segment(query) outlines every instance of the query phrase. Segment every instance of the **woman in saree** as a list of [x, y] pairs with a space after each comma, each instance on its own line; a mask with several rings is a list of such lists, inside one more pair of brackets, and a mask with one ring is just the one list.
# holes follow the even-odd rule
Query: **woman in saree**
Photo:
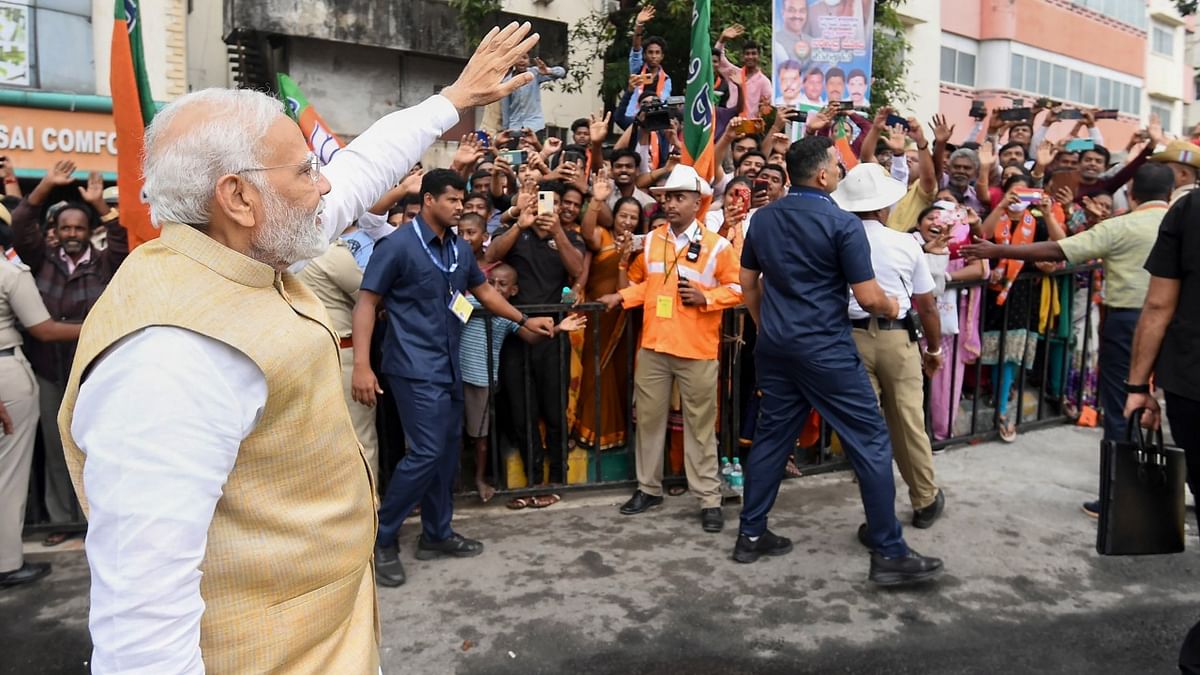
[[987, 260], [968, 262], [950, 251], [950, 242], [961, 242], [978, 223], [980, 217], [970, 209], [963, 209], [952, 203], [940, 201], [922, 211], [913, 232], [914, 237], [924, 250], [936, 287], [936, 303], [941, 323], [941, 345], [926, 345], [933, 352], [940, 346], [947, 364], [938, 370], [930, 380], [930, 414], [934, 440], [944, 440], [952, 436], [959, 407], [966, 365], [976, 361], [981, 351], [979, 320], [982, 295], [980, 286], [967, 289], [946, 289], [946, 283], [961, 281], [976, 281], [988, 278]]
[[[628, 312], [621, 310], [601, 313], [599, 317], [599, 339], [593, 329], [585, 331], [582, 359], [582, 376], [576, 412], [575, 434], [580, 445], [599, 450], [605, 450], [623, 446], [626, 442], [629, 378], [629, 354], [625, 332]], [[640, 204], [632, 197], [619, 199], [611, 212], [606, 204], [615, 187], [603, 169], [594, 182], [590, 204], [581, 224], [581, 234], [593, 256], [584, 292], [586, 298], [596, 298], [617, 291], [631, 253], [624, 255], [618, 248], [618, 242], [632, 241], [633, 234], [644, 231], [644, 219]], [[596, 420], [596, 360], [599, 356], [599, 424]]]

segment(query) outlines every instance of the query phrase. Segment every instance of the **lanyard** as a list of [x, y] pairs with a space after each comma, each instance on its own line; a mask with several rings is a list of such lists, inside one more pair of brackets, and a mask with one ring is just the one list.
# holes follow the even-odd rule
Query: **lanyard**
[[[664, 270], [665, 268], [664, 283], [670, 276], [672, 271], [676, 269], [680, 257], [686, 253], [688, 249], [688, 244], [676, 253], [674, 260], [670, 262], [670, 267], [667, 267], [669, 260], [668, 245], [673, 246], [676, 244], [673, 233], [668, 226], [667, 232], [672, 233], [664, 244]], [[689, 246], [692, 242], [691, 237], [688, 237]]]
[[419, 241], [422, 247], [436, 268], [442, 273], [446, 280], [449, 287], [449, 294], [453, 295], [455, 291], [451, 279], [451, 275], [455, 273], [459, 265], [457, 244], [452, 247], [453, 257], [453, 261], [449, 269], [434, 255], [425, 241], [421, 231], [420, 225], [421, 221], [418, 219], [414, 221], [414, 226], [413, 230]]
[[834, 204], [832, 199], [827, 193], [805, 190], [793, 190], [790, 195], [805, 198], [818, 199]]

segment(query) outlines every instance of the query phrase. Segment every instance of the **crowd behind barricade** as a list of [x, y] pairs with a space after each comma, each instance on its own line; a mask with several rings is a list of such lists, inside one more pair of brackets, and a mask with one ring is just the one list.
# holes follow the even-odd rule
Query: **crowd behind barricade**
[[[1154, 120], [1119, 153], [1105, 147], [1092, 111], [1040, 100], [1030, 109], [985, 112], [965, 134], [939, 115], [930, 121], [843, 106], [845, 76], [789, 81], [784, 94], [823, 106], [815, 113], [771, 105], [772, 82], [759, 67], [760, 48], [736, 25], [723, 31], [712, 53], [716, 73], [715, 176], [711, 183], [681, 164], [682, 114], [671, 76], [662, 69], [665, 40], [642, 34], [654, 11], [644, 9], [635, 23], [627, 88], [606, 110], [573, 122], [565, 139], [547, 136], [539, 91], [565, 71], [526, 56], [514, 70], [535, 78], [501, 101], [501, 128], [464, 135], [448, 168], [416, 167], [298, 276], [321, 300], [341, 343], [344, 397], [383, 499], [380, 523], [426, 508], [421, 485], [455, 485], [459, 459], [403, 453], [415, 433], [397, 409], [408, 369], [419, 368], [422, 356], [396, 337], [416, 321], [465, 323], [455, 354], [463, 398], [420, 413], [455, 413], [470, 477], [457, 487], [488, 502], [499, 490], [513, 492], [509, 508], [544, 508], [561, 499], [551, 486], [636, 479], [639, 488], [620, 512], [640, 514], [668, 494], [694, 493], [705, 531], [722, 529], [718, 433], [729, 441], [723, 453], [743, 456], [754, 437], [762, 393], [756, 385], [755, 325], [741, 309], [740, 262], [759, 210], [797, 195], [788, 148], [799, 138], [828, 137], [847, 176], [839, 206], [863, 219], [879, 284], [900, 303], [898, 316], [884, 316], [852, 298], [847, 308], [856, 344], [884, 413], [918, 528], [932, 526], [946, 503], [933, 473], [932, 450], [949, 441], [993, 432], [1011, 443], [1023, 418], [1062, 417], [1104, 427], [1106, 436], [1121, 435], [1132, 335], [1148, 288], [1141, 272], [1167, 208], [1194, 187], [1200, 167], [1200, 148], [1186, 139], [1168, 139]], [[41, 439], [35, 496], [54, 545], [71, 535], [52, 527], [80, 519], [56, 423], [81, 323], [129, 252], [113, 194], [95, 173], [78, 187], [71, 162], [58, 162], [26, 196], [5, 159], [0, 276], [0, 360], [5, 388], [23, 381], [21, 403], [3, 411], [6, 444], [29, 449], [5, 455], [0, 471], [0, 574], [20, 567], [20, 536], [35, 436]], [[794, 476], [817, 454], [839, 453], [839, 442], [813, 413], [783, 471]], [[523, 311], [520, 322], [500, 316], [452, 280], [462, 270], [487, 281], [497, 294]], [[413, 229], [441, 274], [403, 275], [406, 251], [384, 243]], [[412, 310], [424, 293], [442, 294], [449, 281], [448, 316], [425, 317]], [[469, 245], [473, 260], [442, 244], [443, 230]], [[851, 100], [861, 100], [860, 76], [849, 73]], [[1059, 141], [1046, 140], [1050, 128], [1071, 126]]]

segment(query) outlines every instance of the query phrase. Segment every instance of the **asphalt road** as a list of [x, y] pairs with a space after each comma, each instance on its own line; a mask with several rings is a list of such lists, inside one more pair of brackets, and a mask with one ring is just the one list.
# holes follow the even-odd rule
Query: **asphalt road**
[[[936, 458], [938, 477], [948, 496], [947, 516], [929, 531], [905, 530], [911, 546], [946, 559], [947, 573], [938, 584], [907, 591], [881, 591], [866, 583], [867, 558], [853, 537], [862, 512], [849, 474], [790, 480], [779, 498], [771, 528], [797, 541], [793, 554], [744, 567], [727, 560], [734, 540], [734, 506], [726, 532], [710, 536], [699, 531], [696, 502], [686, 495], [643, 517], [620, 517], [614, 510], [626, 494], [569, 495], [565, 501], [545, 511], [508, 512], [500, 505], [461, 508], [456, 529], [487, 542], [487, 551], [477, 558], [430, 563], [412, 559], [415, 523], [401, 532], [410, 583], [400, 589], [380, 589], [384, 673], [692, 673], [1172, 673], [1182, 636], [1200, 617], [1200, 569], [1194, 517], [1189, 514], [1189, 552], [1173, 556], [1107, 559], [1094, 554], [1095, 525], [1078, 508], [1096, 486], [1097, 432], [1064, 428], [1026, 434], [1014, 445], [989, 444], [953, 451]], [[0, 673], [81, 673], [88, 661], [86, 565], [80, 552], [51, 554], [56, 573], [34, 587], [0, 591]], [[902, 483], [896, 506], [903, 521], [911, 517]]]

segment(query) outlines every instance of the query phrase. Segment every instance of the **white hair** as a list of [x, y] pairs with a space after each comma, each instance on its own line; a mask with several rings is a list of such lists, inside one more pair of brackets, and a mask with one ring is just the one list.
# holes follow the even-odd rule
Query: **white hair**
[[[144, 192], [154, 225], [173, 221], [200, 227], [207, 226], [211, 217], [211, 204], [218, 179], [224, 175], [261, 166], [262, 141], [271, 125], [284, 110], [280, 101], [262, 92], [240, 89], [209, 88], [188, 94], [172, 102], [156, 114], [145, 133], [145, 152], [143, 160]], [[181, 111], [196, 105], [211, 107], [215, 112], [202, 122], [184, 129], [167, 130]], [[246, 178], [258, 186], [253, 173], [247, 173]]]

